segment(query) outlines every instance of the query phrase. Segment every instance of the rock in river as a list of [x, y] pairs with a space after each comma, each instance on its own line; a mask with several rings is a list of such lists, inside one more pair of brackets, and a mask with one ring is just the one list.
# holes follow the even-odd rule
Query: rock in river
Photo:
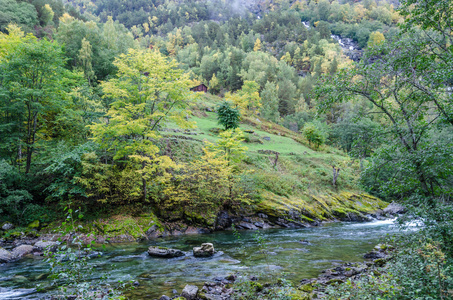
[[166, 258], [170, 258], [183, 256], [185, 255], [183, 251], [175, 249], [168, 248], [162, 247], [152, 246], [148, 248], [148, 254], [151, 256]]
[[20, 258], [28, 254], [31, 254], [33, 251], [33, 246], [29, 245], [21, 245], [13, 249], [12, 254], [15, 258]]
[[200, 246], [202, 247], [194, 247], [193, 249], [193, 253], [195, 257], [209, 257], [213, 255], [214, 255], [215, 251], [214, 247], [212, 243], [204, 243]]
[[196, 297], [198, 292], [198, 287], [193, 285], [186, 285], [182, 292], [181, 296], [188, 300], [192, 300], [197, 298]]
[[33, 249], [34, 251], [41, 252], [47, 250], [51, 251], [55, 251], [57, 249], [58, 245], [58, 243], [57, 242], [49, 241], [39, 241], [34, 244]]

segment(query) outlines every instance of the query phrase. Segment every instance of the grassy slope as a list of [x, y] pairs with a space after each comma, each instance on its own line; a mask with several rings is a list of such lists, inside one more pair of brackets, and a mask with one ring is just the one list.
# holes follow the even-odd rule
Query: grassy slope
[[[250, 130], [255, 133], [245, 133], [250, 142], [244, 143], [248, 148], [247, 157], [242, 168], [253, 172], [262, 193], [263, 199], [255, 209], [277, 217], [283, 215], [291, 219], [292, 212], [302, 212], [301, 220], [322, 219], [337, 217], [345, 217], [348, 212], [365, 213], [384, 207], [386, 203], [362, 192], [358, 184], [359, 170], [358, 162], [351, 160], [343, 151], [325, 145], [316, 151], [308, 147], [308, 143], [301, 135], [281, 126], [254, 116], [243, 118], [240, 126], [241, 130]], [[191, 120], [196, 122], [197, 128], [189, 130], [198, 134], [188, 136], [195, 139], [194, 143], [199, 143], [204, 140], [215, 142], [219, 136], [211, 131], [220, 127], [217, 122], [216, 113], [207, 111], [207, 107], [214, 111], [216, 105], [223, 99], [207, 94], [202, 96], [197, 104], [192, 107], [193, 114]], [[332, 185], [332, 165], [341, 168], [337, 190]], [[277, 167], [273, 167], [275, 155], [271, 153], [263, 153], [263, 149], [280, 152]], [[166, 136], [176, 135], [181, 137], [182, 133], [165, 132]], [[269, 137], [270, 142], [262, 138]]]

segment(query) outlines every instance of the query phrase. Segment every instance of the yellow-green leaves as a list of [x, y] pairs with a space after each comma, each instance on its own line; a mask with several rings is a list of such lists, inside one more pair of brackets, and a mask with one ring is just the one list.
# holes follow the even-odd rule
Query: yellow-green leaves
[[118, 69], [117, 77], [101, 83], [105, 98], [111, 99], [112, 103], [107, 113], [106, 122], [100, 123], [90, 126], [93, 133], [93, 139], [106, 149], [114, 152], [114, 159], [120, 159], [129, 155], [135, 155], [139, 152], [154, 155], [158, 150], [152, 141], [159, 138], [158, 128], [170, 120], [189, 128], [192, 124], [186, 120], [185, 116], [189, 114], [185, 107], [193, 95], [188, 91], [191, 85], [187, 75], [183, 74], [182, 70], [177, 69], [177, 63], [169, 60], [158, 52], [146, 50], [138, 50], [130, 49], [128, 54], [123, 54], [115, 60], [114, 64]]
[[173, 60], [169, 60], [157, 51], [129, 49], [128, 54], [122, 54], [113, 63], [118, 69], [117, 77], [101, 83], [105, 98], [112, 101], [104, 122], [99, 123], [89, 126], [93, 135], [92, 139], [111, 154], [112, 158], [120, 164], [127, 162], [122, 172], [133, 170], [139, 176], [130, 178], [133, 185], [130, 190], [130, 196], [135, 197], [140, 196], [144, 201], [148, 201], [150, 190], [162, 189], [172, 178], [170, 170], [177, 170], [181, 167], [168, 157], [158, 155], [159, 149], [154, 142], [160, 138], [159, 130], [166, 122], [171, 120], [183, 127], [189, 127], [193, 125], [185, 118], [189, 113], [185, 108], [194, 96], [189, 90], [191, 83], [187, 75], [177, 68], [177, 63]]

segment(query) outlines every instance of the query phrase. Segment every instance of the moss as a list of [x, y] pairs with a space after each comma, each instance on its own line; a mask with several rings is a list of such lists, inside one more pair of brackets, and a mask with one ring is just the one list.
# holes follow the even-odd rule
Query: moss
[[313, 285], [309, 283], [310, 284], [306, 284], [298, 287], [299, 290], [304, 292], [309, 293], [313, 291], [314, 290]]
[[344, 283], [344, 281], [340, 279], [336, 278], [334, 279], [332, 279], [327, 282], [327, 285], [340, 284]]
[[261, 292], [263, 289], [263, 285], [261, 283], [253, 281], [251, 281], [250, 284], [251, 287], [255, 289], [256, 292]]
[[143, 214], [138, 217], [126, 216], [119, 215], [110, 217], [109, 219], [103, 221], [99, 221], [92, 225], [92, 229], [99, 232], [100, 234], [104, 234], [109, 236], [118, 235], [129, 235], [137, 239], [145, 236], [145, 232], [152, 226], [154, 225], [158, 226], [160, 232], [165, 230], [163, 226], [154, 214], [150, 213], [148, 214]]
[[292, 300], [308, 300], [313, 299], [313, 295], [312, 293], [300, 292], [295, 292], [290, 295], [291, 299]]
[[382, 267], [386, 264], [386, 260], [384, 259], [377, 259], [375, 260], [374, 261], [374, 265], [379, 266], [377, 267]]
[[34, 221], [28, 225], [28, 228], [33, 229], [38, 229], [40, 227], [40, 223], [39, 220], [36, 220]]

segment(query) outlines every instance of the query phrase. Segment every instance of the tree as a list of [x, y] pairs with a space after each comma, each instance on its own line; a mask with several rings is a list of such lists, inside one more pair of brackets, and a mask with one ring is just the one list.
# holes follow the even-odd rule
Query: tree
[[225, 130], [234, 129], [238, 127], [239, 126], [240, 114], [238, 109], [237, 108], [233, 108], [231, 103], [226, 101], [222, 102], [217, 108], [217, 113], [218, 123], [223, 126], [224, 126]]
[[213, 75], [210, 81], [209, 80], [209, 85], [210, 91], [214, 94], [218, 93], [219, 91], [219, 81], [214, 73]]
[[46, 140], [41, 132], [48, 124], [50, 116], [58, 112], [63, 101], [60, 91], [60, 77], [62, 73], [64, 61], [62, 49], [57, 43], [44, 40], [28, 39], [20, 43], [4, 56], [0, 63], [0, 71], [1, 83], [0, 90], [2, 94], [0, 106], [1, 125], [2, 136], [7, 137], [2, 147], [9, 147], [10, 151], [17, 153], [18, 161], [22, 160], [22, 147], [25, 147], [26, 162], [25, 167], [25, 173], [29, 173], [32, 163], [32, 158], [37, 142]]
[[306, 123], [304, 126], [303, 130], [303, 134], [308, 141], [311, 147], [313, 145], [316, 149], [325, 142], [325, 138], [324, 136], [318, 128], [312, 123]]
[[243, 85], [240, 91], [238, 91], [239, 96], [243, 99], [243, 102], [238, 105], [244, 109], [250, 110], [254, 112], [261, 106], [261, 98], [259, 94], [259, 84], [258, 84], [254, 81], [250, 81], [246, 80]]
[[130, 49], [128, 54], [121, 54], [113, 63], [118, 69], [117, 77], [101, 83], [105, 96], [113, 100], [107, 113], [106, 122], [99, 123], [89, 126], [93, 135], [92, 139], [104, 149], [110, 152], [114, 161], [126, 161], [130, 166], [141, 174], [142, 200], [148, 201], [147, 187], [151, 180], [160, 181], [161, 179], [150, 175], [158, 173], [165, 177], [165, 168], [176, 167], [168, 157], [158, 155], [159, 150], [154, 141], [159, 138], [159, 128], [168, 121], [172, 121], [184, 127], [192, 126], [185, 118], [189, 112], [185, 109], [194, 95], [188, 91], [191, 85], [188, 75], [178, 68], [175, 60], [169, 60], [157, 51]]
[[92, 66], [92, 49], [91, 45], [88, 40], [87, 41], [84, 37], [82, 40], [82, 46], [80, 50], [79, 49], [78, 59], [78, 63], [80, 67], [81, 67], [89, 84], [91, 84], [93, 79], [94, 81], [95, 79], [95, 75]]
[[[414, 208], [413, 212], [421, 216], [428, 230], [445, 244], [449, 249], [453, 249], [451, 227], [446, 223], [451, 217], [452, 206], [450, 201], [444, 201], [451, 196], [451, 181], [453, 177], [451, 124], [443, 108], [451, 107], [443, 86], [427, 83], [427, 79], [436, 77], [438, 73], [442, 74], [443, 70], [431, 69], [434, 65], [421, 49], [420, 40], [429, 41], [413, 34], [403, 34], [394, 43], [385, 43], [368, 49], [359, 64], [355, 68], [338, 72], [336, 76], [327, 78], [315, 93], [320, 103], [320, 108], [324, 111], [339, 103], [359, 98], [367, 102], [371, 107], [363, 113], [366, 115], [376, 114], [386, 129], [380, 134], [386, 140], [376, 151], [362, 175], [362, 180], [372, 192], [384, 197], [401, 200], [409, 207]], [[427, 47], [425, 42], [423, 49]]]
[[220, 138], [216, 144], [207, 144], [207, 148], [211, 150], [220, 154], [221, 158], [225, 160], [227, 164], [226, 164], [225, 168], [230, 170], [227, 180], [228, 180], [228, 188], [229, 194], [228, 201], [225, 201], [222, 206], [223, 209], [229, 209], [233, 204], [234, 196], [233, 191], [235, 183], [238, 181], [237, 174], [240, 173], [239, 168], [234, 167], [245, 157], [245, 152], [247, 149], [247, 147], [240, 145], [244, 138], [244, 133], [238, 128], [234, 129], [230, 129], [225, 131], [220, 134]]
[[277, 122], [280, 116], [278, 108], [279, 108], [278, 103], [279, 103], [278, 98], [278, 86], [274, 83], [268, 81], [265, 86], [265, 87], [261, 93], [262, 104], [261, 111], [261, 116], [266, 119], [273, 122]]
[[258, 38], [257, 38], [254, 46], [253, 51], [260, 51], [262, 46], [261, 44], [261, 40]]
[[380, 44], [384, 42], [385, 41], [385, 37], [384, 36], [381, 32], [377, 31], [371, 33], [369, 38], [368, 41], [368, 47], [372, 47]]

